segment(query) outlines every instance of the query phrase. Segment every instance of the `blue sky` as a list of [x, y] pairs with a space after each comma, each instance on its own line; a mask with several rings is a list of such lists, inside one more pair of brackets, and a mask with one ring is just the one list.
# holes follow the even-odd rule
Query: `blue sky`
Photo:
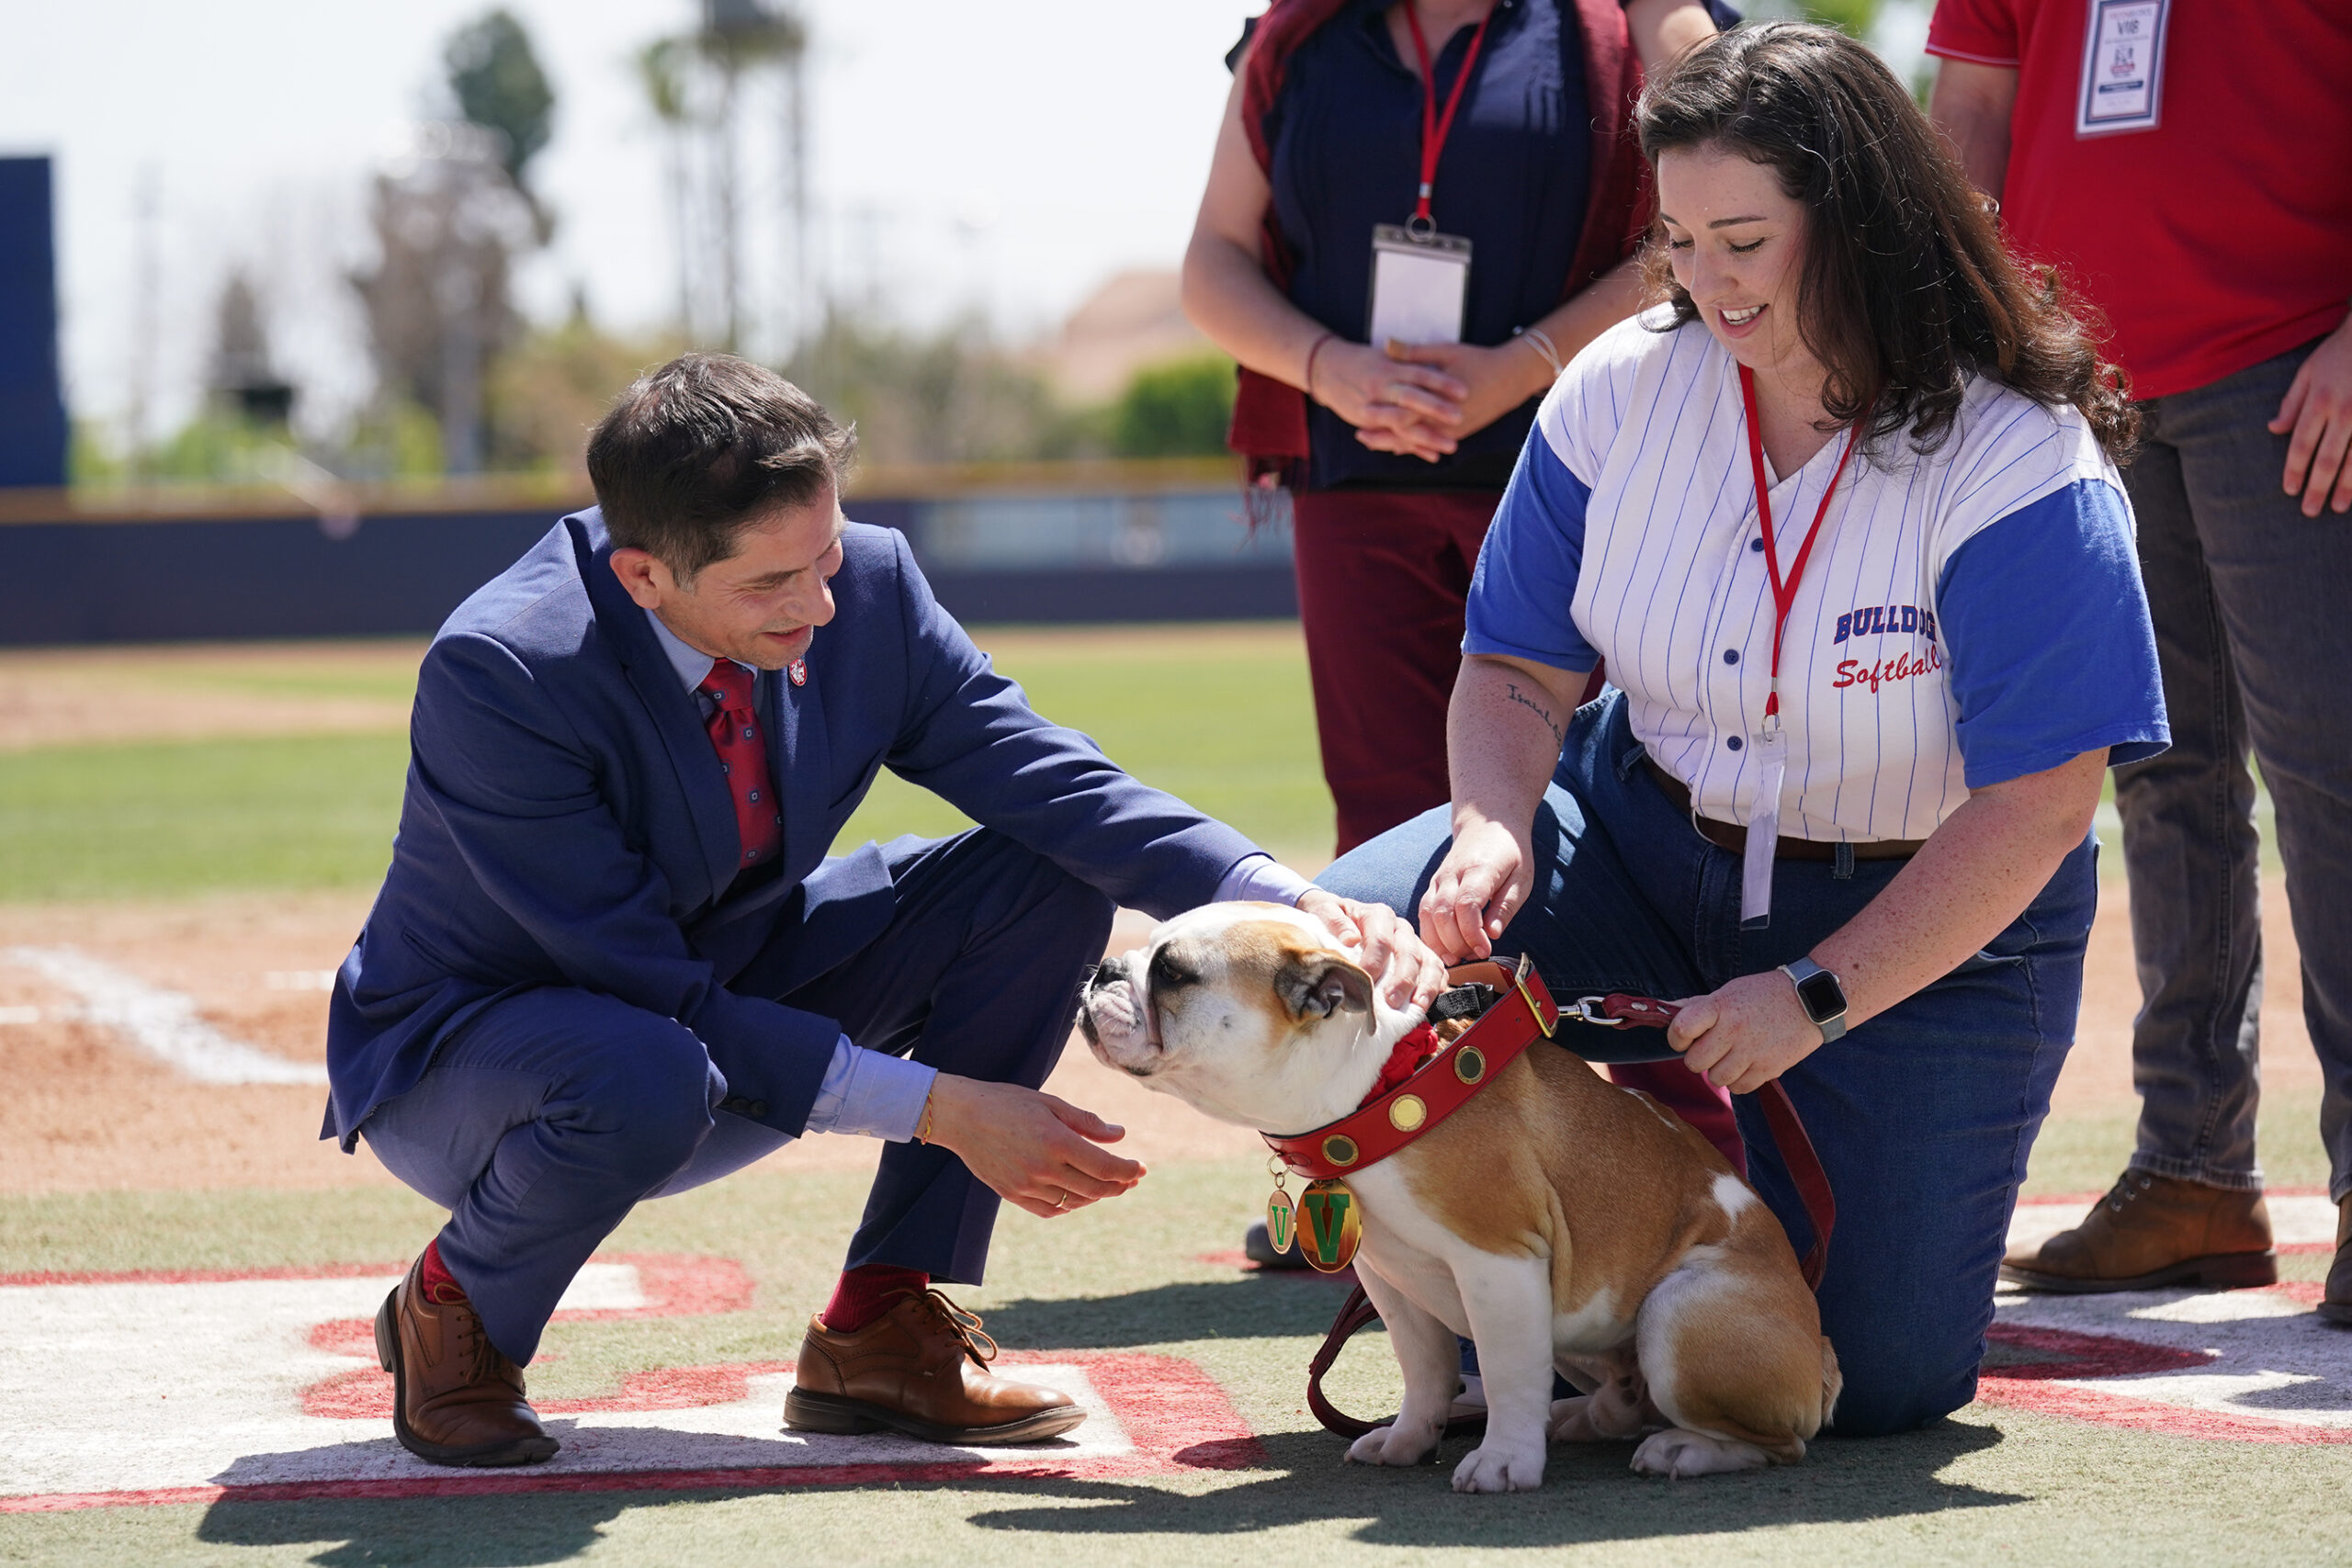
[[[14, 1], [0, 22], [0, 151], [57, 156], [66, 368], [77, 413], [119, 418], [138, 365], [151, 365], [160, 424], [187, 414], [210, 338], [211, 302], [232, 265], [257, 273], [273, 315], [279, 353], [322, 417], [366, 390], [358, 321], [341, 276], [366, 258], [365, 183], [430, 101], [444, 38], [485, 8], [481, 0], [220, 0], [200, 6], [141, 0]], [[1253, 0], [806, 0], [814, 36], [811, 173], [834, 285], [920, 321], [984, 302], [1014, 335], [1039, 331], [1122, 266], [1174, 265], [1188, 231], [1227, 80], [1220, 60]], [[659, 141], [640, 103], [628, 62], [643, 43], [692, 23], [689, 0], [508, 0], [531, 32], [560, 95], [558, 130], [535, 175], [561, 220], [556, 241], [523, 277], [525, 302], [541, 315], [558, 312], [576, 282], [609, 325], [647, 326], [666, 319], [676, 284]], [[154, 333], [141, 331], [138, 203], [146, 180], [156, 193]]]

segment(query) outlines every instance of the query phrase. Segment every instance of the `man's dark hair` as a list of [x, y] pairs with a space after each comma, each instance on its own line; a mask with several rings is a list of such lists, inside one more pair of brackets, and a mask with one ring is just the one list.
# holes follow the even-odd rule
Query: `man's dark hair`
[[[2043, 405], [2076, 407], [2111, 458], [2127, 458], [2139, 426], [2120, 371], [2098, 354], [2098, 318], [2071, 299], [2054, 269], [2020, 267], [1945, 144], [1896, 79], [1868, 48], [1835, 29], [1810, 24], [1776, 22], [1736, 28], [1696, 45], [1647, 85], [1634, 114], [1643, 151], [1654, 168], [1662, 152], [1717, 147], [1772, 170], [1784, 195], [1807, 209], [1806, 252], [1798, 288], [1798, 326], [1806, 347], [1826, 371], [1824, 411], [1841, 424], [1869, 412], [1868, 439], [1909, 430], [1919, 451], [1934, 451], [1952, 428], [1971, 374], [1984, 374]], [[1654, 237], [1645, 260], [1650, 286], [1670, 302], [1676, 325], [1697, 317], [1691, 299], [1673, 280], [1663, 244]]]
[[805, 507], [846, 479], [855, 436], [807, 394], [766, 368], [731, 355], [687, 353], [641, 378], [624, 393], [592, 433], [586, 456], [589, 475], [614, 546], [647, 550], [683, 581], [733, 554], [742, 530], [780, 509]]

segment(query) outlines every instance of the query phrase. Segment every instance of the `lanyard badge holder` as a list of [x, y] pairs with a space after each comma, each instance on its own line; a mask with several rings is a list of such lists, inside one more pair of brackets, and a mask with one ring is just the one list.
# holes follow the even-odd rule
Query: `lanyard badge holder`
[[1462, 340], [1472, 247], [1468, 238], [1438, 232], [1431, 213], [1431, 198], [1438, 161], [1477, 60], [1489, 19], [1479, 22], [1442, 114], [1437, 106], [1431, 59], [1413, 5], [1408, 0], [1406, 14], [1420, 69], [1422, 116], [1419, 178], [1415, 210], [1405, 225], [1381, 224], [1374, 228], [1367, 341], [1377, 347], [1392, 340], [1407, 344], [1457, 343]]
[[1780, 807], [1787, 759], [1787, 737], [1780, 714], [1778, 678], [1783, 634], [1805, 566], [1868, 414], [1855, 423], [1812, 523], [1784, 579], [1771, 518], [1752, 372], [1743, 365], [1739, 372], [1758, 515], [1774, 605], [1773, 632], [1770, 667], [1770, 683], [1762, 724], [1751, 741], [1758, 776], [1757, 798], [1747, 823], [1743, 856], [1741, 922], [1743, 929], [1762, 929], [1769, 925], [1775, 855], [1779, 838]]

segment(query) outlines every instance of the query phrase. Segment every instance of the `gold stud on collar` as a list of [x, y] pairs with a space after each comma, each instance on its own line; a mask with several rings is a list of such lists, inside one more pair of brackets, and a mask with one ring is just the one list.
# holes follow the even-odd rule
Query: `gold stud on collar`
[[1427, 1119], [1427, 1107], [1418, 1096], [1408, 1094], [1397, 1098], [1389, 1107], [1388, 1117], [1393, 1126], [1398, 1131], [1409, 1133], [1420, 1127]]
[[1464, 1045], [1456, 1052], [1453, 1065], [1454, 1072], [1460, 1081], [1467, 1085], [1474, 1085], [1482, 1080], [1487, 1070], [1486, 1057], [1476, 1047]]
[[1333, 1134], [1323, 1141], [1322, 1149], [1323, 1156], [1333, 1165], [1344, 1168], [1354, 1165], [1360, 1156], [1360, 1151], [1355, 1141], [1343, 1134]]

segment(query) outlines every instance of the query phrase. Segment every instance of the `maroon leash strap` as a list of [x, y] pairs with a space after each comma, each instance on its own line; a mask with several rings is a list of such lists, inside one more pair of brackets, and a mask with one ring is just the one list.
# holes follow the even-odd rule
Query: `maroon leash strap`
[[[1755, 1099], [1815, 1231], [1813, 1244], [1800, 1265], [1808, 1289], [1818, 1290], [1836, 1216], [1835, 1196], [1815, 1148], [1784, 1088], [1775, 1079], [1756, 1091]], [[1385, 1424], [1366, 1421], [1338, 1410], [1325, 1395], [1320, 1384], [1349, 1340], [1380, 1315], [1359, 1284], [1344, 1302], [1323, 1343], [1310, 1361], [1306, 1399], [1310, 1411], [1326, 1429], [1352, 1440]], [[1560, 1010], [1559, 1017], [1604, 1027], [1666, 1027], [1681, 1009], [1654, 998], [1614, 993], [1602, 997], [1585, 997]], [[1449, 1436], [1484, 1427], [1483, 1416], [1450, 1419], [1445, 1429]]]
[[[1817, 1291], [1825, 1268], [1836, 1215], [1834, 1193], [1816, 1150], [1785, 1090], [1777, 1079], [1762, 1085], [1754, 1097], [1807, 1215], [1815, 1238], [1800, 1267], [1808, 1288]], [[1614, 993], [1600, 998], [1585, 997], [1563, 1010], [1562, 1017], [1604, 1027], [1666, 1027], [1681, 1010], [1679, 1006], [1652, 998]]]

